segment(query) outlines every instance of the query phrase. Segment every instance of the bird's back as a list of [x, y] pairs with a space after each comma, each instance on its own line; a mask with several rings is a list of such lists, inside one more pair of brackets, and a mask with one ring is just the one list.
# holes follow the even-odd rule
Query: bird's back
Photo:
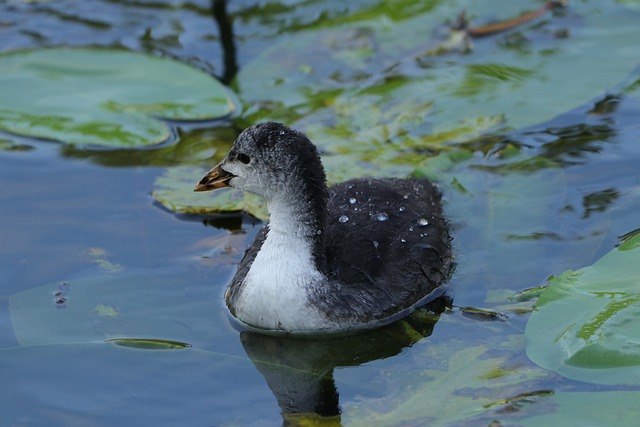
[[437, 189], [425, 179], [358, 179], [335, 185], [329, 189], [328, 215], [325, 239], [329, 285], [317, 297], [316, 303], [330, 316], [339, 321], [360, 323], [386, 319], [401, 311], [413, 306], [430, 294], [448, 277], [451, 260], [450, 236], [447, 223], [443, 216], [440, 195]]

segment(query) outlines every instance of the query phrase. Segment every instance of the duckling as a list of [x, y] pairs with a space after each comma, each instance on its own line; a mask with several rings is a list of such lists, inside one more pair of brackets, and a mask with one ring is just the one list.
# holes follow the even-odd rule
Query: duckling
[[250, 329], [266, 333], [327, 334], [353, 333], [383, 326], [407, 315], [417, 307], [442, 295], [444, 287], [440, 286], [449, 276], [452, 261], [451, 240], [447, 222], [443, 215], [439, 190], [426, 179], [353, 179], [327, 188], [325, 174], [318, 150], [305, 134], [274, 121], [251, 126], [240, 134], [224, 159], [204, 175], [193, 191], [207, 191], [225, 187], [231, 187], [256, 194], [265, 199], [270, 218], [245, 254], [225, 294], [226, 303], [232, 315]]

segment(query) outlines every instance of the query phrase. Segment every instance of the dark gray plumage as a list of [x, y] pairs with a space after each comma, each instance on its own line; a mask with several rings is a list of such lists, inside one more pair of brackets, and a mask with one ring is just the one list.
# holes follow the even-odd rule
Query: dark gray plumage
[[[428, 302], [448, 276], [452, 257], [448, 227], [442, 212], [440, 195], [436, 188], [425, 179], [356, 179], [326, 188], [324, 171], [316, 148], [306, 136], [281, 124], [268, 122], [253, 126], [242, 133], [223, 162], [204, 177], [196, 189], [206, 190], [228, 185], [255, 192], [265, 197], [270, 208], [272, 222], [262, 229], [238, 266], [238, 270], [226, 294], [227, 304], [232, 314], [238, 317], [237, 308], [247, 282], [247, 276], [270, 233], [288, 234], [287, 230], [281, 231], [283, 222], [290, 221], [292, 233], [308, 243], [311, 258], [310, 269], [316, 268], [322, 278], [307, 284], [305, 303], [310, 313], [319, 313], [324, 320], [309, 331], [288, 326], [274, 328], [290, 332], [344, 332], [380, 326], [408, 313], [416, 304]], [[240, 175], [263, 175], [255, 182]], [[259, 187], [268, 182], [268, 190]], [[245, 171], [250, 165], [256, 172]], [[247, 167], [238, 164], [248, 160]]]

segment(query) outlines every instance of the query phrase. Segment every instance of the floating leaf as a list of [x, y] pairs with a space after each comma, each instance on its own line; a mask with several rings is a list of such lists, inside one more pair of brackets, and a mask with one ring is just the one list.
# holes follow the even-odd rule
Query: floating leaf
[[25, 144], [15, 143], [10, 139], [6, 139], [0, 136], [0, 151], [29, 151], [33, 149], [33, 147], [29, 145]]
[[[179, 270], [147, 270], [137, 271], [129, 269], [124, 272], [102, 274], [97, 276], [81, 277], [59, 284], [46, 285], [13, 294], [9, 299], [11, 322], [16, 339], [22, 345], [54, 344], [77, 342], [94, 342], [123, 337], [141, 337], [184, 342], [209, 341], [213, 332], [218, 331], [215, 306], [219, 298], [212, 286], [197, 287], [184, 279], [189, 275]], [[191, 296], [194, 287], [200, 293], [199, 297]]]
[[640, 235], [640, 228], [627, 233], [620, 237], [621, 243], [618, 247], [619, 250], [628, 250], [633, 249], [640, 246], [640, 240], [633, 238]]
[[190, 164], [201, 164], [213, 156], [221, 158], [218, 153], [226, 153], [237, 135], [237, 131], [231, 127], [227, 126], [211, 127], [211, 124], [200, 124], [194, 129], [189, 130], [187, 125], [183, 123], [180, 128], [179, 140], [174, 144], [167, 144], [152, 150], [133, 150], [124, 148], [120, 149], [105, 150], [101, 148], [92, 149], [85, 147], [76, 147], [72, 145], [64, 145], [61, 150], [64, 157], [85, 159], [103, 165], [119, 167], [130, 166], [172, 166]]
[[190, 348], [189, 344], [177, 341], [153, 339], [131, 338], [114, 338], [106, 341], [120, 346], [143, 349], [160, 350], [170, 350]]
[[119, 317], [120, 315], [117, 309], [114, 308], [110, 306], [107, 306], [103, 304], [98, 304], [95, 310], [95, 311], [99, 317]]
[[[640, 391], [607, 391], [605, 392], [592, 392], [584, 393], [580, 392], [560, 393], [540, 399], [536, 405], [531, 405], [529, 412], [533, 415], [518, 420], [514, 424], [533, 427], [542, 426], [563, 426], [563, 425], [632, 427], [636, 426], [640, 417], [640, 408], [637, 403], [640, 399]], [[548, 410], [542, 411], [540, 406], [549, 406]]]
[[568, 271], [554, 278], [539, 299], [536, 310], [528, 321], [526, 329], [527, 344], [526, 348], [528, 356], [541, 367], [553, 370], [568, 378], [589, 382], [607, 384], [640, 384], [640, 248], [640, 234], [625, 240], [626, 247], [616, 248], [591, 266], [577, 271]]
[[119, 264], [111, 262], [107, 259], [109, 255], [105, 249], [97, 247], [91, 247], [82, 253], [82, 256], [95, 263], [104, 271], [112, 273], [122, 271], [123, 267]]
[[[244, 116], [247, 125], [263, 119], [281, 120], [308, 133], [328, 156], [352, 155], [354, 159], [376, 164], [382, 171], [388, 162], [415, 165], [427, 155], [424, 151], [471, 139], [479, 134], [506, 128], [521, 128], [542, 122], [588, 102], [603, 91], [621, 82], [636, 66], [640, 45], [632, 46], [627, 42], [640, 36], [637, 13], [619, 5], [609, 6], [605, 15], [597, 2], [572, 2], [567, 9], [515, 28], [511, 33], [474, 40], [472, 52], [463, 55], [450, 48], [451, 40], [460, 38], [443, 24], [469, 5], [460, 1], [428, 3], [407, 1], [398, 6], [412, 11], [404, 15], [398, 13], [389, 21], [390, 8], [365, 9], [355, 6], [344, 11], [340, 17], [315, 27], [296, 26], [280, 33], [260, 55], [240, 70], [234, 85], [248, 108]], [[499, 11], [501, 19], [512, 18], [531, 8], [531, 2], [511, 2]], [[487, 6], [480, 11], [469, 11], [475, 16], [492, 15]], [[584, 73], [596, 67], [599, 73]], [[515, 43], [512, 36], [519, 36], [520, 43]]]
[[[536, 388], [536, 380], [546, 376], [542, 371], [533, 367], [510, 367], [503, 357], [492, 354], [490, 347], [480, 345], [459, 347], [461, 343], [450, 342], [446, 345], [426, 346], [421, 359], [429, 368], [422, 370], [413, 369], [410, 373], [388, 372], [384, 377], [402, 384], [402, 390], [392, 395], [352, 403], [343, 409], [343, 419], [349, 420], [346, 424], [355, 426], [442, 425], [457, 425], [469, 418], [486, 412], [489, 407], [512, 396], [519, 394], [523, 387], [527, 387], [531, 393]], [[519, 341], [518, 337], [508, 337], [512, 340]], [[518, 343], [512, 342], [510, 346], [518, 346]]]
[[481, 309], [473, 307], [461, 307], [460, 310], [462, 314], [471, 318], [481, 321], [504, 321], [509, 317], [505, 314], [497, 311], [491, 310]]
[[134, 147], [157, 144], [170, 138], [170, 129], [157, 118], [180, 120], [198, 120], [213, 119], [228, 115], [234, 108], [224, 87], [212, 77], [198, 70], [172, 60], [122, 50], [100, 49], [75, 49], [57, 48], [51, 49], [10, 52], [0, 55], [0, 129], [22, 135], [51, 139], [71, 144], [117, 147]]

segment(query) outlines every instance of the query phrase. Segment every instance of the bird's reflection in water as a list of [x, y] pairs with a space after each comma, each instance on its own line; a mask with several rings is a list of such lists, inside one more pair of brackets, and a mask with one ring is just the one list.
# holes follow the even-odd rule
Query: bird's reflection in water
[[318, 422], [324, 421], [332, 425], [340, 425], [340, 415], [339, 394], [333, 378], [333, 372], [335, 367], [354, 367], [370, 361], [387, 358], [396, 355], [419, 340], [430, 335], [440, 315], [446, 308], [451, 306], [451, 298], [446, 295], [435, 300], [408, 317], [383, 328], [357, 335], [329, 338], [303, 338], [287, 336], [271, 336], [249, 331], [240, 332], [241, 342], [247, 354], [258, 370], [265, 378], [281, 409], [285, 426], [300, 425], [306, 420], [314, 419]]

